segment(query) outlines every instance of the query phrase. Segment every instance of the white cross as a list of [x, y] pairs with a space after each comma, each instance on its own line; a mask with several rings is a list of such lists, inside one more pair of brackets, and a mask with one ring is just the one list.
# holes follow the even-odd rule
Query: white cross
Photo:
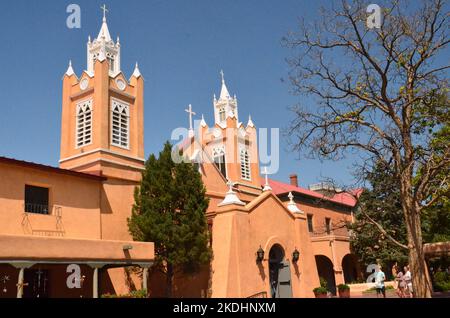
[[193, 129], [193, 120], [192, 116], [195, 115], [196, 115], [196, 113], [192, 111], [192, 106], [193, 105], [189, 104], [189, 108], [184, 110], [188, 113], [189, 113], [189, 122], [190, 126], [189, 130], [192, 131]]
[[109, 10], [107, 10], [105, 3], [104, 5], [100, 7], [103, 11], [103, 18], [106, 19], [106, 12], [109, 12]]
[[222, 78], [222, 82], [224, 82], [224, 73], [222, 69], [220, 72]]
[[229, 193], [235, 192], [233, 190], [233, 186], [236, 184], [234, 183], [230, 180], [228, 180], [227, 185], [229, 188]]
[[267, 167], [264, 167], [262, 171], [262, 172], [265, 176], [265, 185], [266, 185], [270, 184], [268, 182], [268, 174]]

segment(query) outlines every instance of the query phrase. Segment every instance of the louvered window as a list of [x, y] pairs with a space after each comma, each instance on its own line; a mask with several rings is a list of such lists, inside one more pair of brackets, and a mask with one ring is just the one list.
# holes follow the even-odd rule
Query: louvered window
[[76, 117], [76, 148], [81, 147], [90, 144], [92, 140], [92, 100], [88, 100], [81, 103], [77, 105], [76, 112], [77, 110]]
[[127, 148], [129, 147], [129, 106], [123, 103], [113, 99], [112, 104], [112, 122], [111, 129], [112, 129], [111, 133], [112, 139], [111, 144], [117, 146]]
[[241, 178], [245, 180], [251, 180], [250, 165], [249, 153], [248, 152], [246, 149], [242, 149], [240, 153], [241, 173]]

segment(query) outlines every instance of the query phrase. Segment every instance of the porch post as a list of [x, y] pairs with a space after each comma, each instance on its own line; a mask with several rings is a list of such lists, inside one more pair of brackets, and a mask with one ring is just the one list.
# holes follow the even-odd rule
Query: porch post
[[96, 267], [94, 268], [93, 277], [93, 298], [98, 298], [98, 267]]
[[144, 267], [143, 270], [143, 274], [142, 289], [146, 290], [148, 293], [148, 267]]
[[24, 272], [25, 268], [21, 267], [19, 270], [19, 273], [17, 287], [17, 298], [22, 298], [23, 296], [23, 292], [24, 276]]
[[25, 269], [32, 267], [35, 264], [31, 263], [11, 263], [12, 266], [18, 269], [19, 269], [18, 282], [16, 286], [17, 286], [17, 298], [22, 298], [23, 296], [23, 288], [29, 284], [25, 282], [24, 281], [24, 273]]
[[105, 266], [107, 264], [101, 263], [93, 263], [89, 264], [88, 264], [92, 269], [93, 267], [93, 293], [92, 297], [95, 298], [99, 298], [99, 269]]

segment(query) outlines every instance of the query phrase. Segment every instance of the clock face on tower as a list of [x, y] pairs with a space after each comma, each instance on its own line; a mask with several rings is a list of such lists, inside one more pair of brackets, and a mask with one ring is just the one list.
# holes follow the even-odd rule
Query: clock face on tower
[[89, 80], [87, 78], [83, 78], [80, 82], [80, 88], [81, 90], [85, 90], [88, 86], [89, 84]]
[[117, 87], [121, 90], [123, 90], [121, 91], [125, 90], [126, 86], [126, 82], [125, 84], [124, 80], [121, 79], [117, 79], [116, 82]]

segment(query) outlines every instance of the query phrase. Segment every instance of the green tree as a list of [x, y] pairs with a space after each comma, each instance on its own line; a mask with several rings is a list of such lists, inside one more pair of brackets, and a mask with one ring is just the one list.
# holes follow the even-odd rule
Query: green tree
[[133, 207], [132, 214], [128, 221], [129, 230], [135, 240], [155, 243], [155, 265], [162, 270], [166, 278], [166, 297], [172, 297], [173, 281], [175, 274], [182, 273], [193, 273], [198, 271], [202, 265], [208, 264], [212, 257], [212, 251], [209, 245], [209, 236], [206, 216], [206, 212], [209, 202], [200, 174], [190, 162], [175, 163], [172, 158], [172, 146], [168, 141], [157, 158], [152, 153], [146, 163], [140, 186], [135, 189], [135, 203]]
[[[396, 261], [400, 263], [406, 263], [408, 258], [408, 251], [392, 242], [392, 240], [387, 238], [388, 234], [393, 239], [402, 244], [406, 244], [406, 228], [404, 224], [398, 184], [393, 177], [392, 169], [379, 162], [372, 172], [367, 173], [366, 179], [370, 186], [362, 192], [354, 216], [356, 221], [350, 226], [354, 234], [351, 238], [351, 245], [352, 251], [356, 254], [363, 265], [375, 264], [381, 262], [386, 268]], [[376, 221], [385, 230], [385, 234], [371, 221]]]

